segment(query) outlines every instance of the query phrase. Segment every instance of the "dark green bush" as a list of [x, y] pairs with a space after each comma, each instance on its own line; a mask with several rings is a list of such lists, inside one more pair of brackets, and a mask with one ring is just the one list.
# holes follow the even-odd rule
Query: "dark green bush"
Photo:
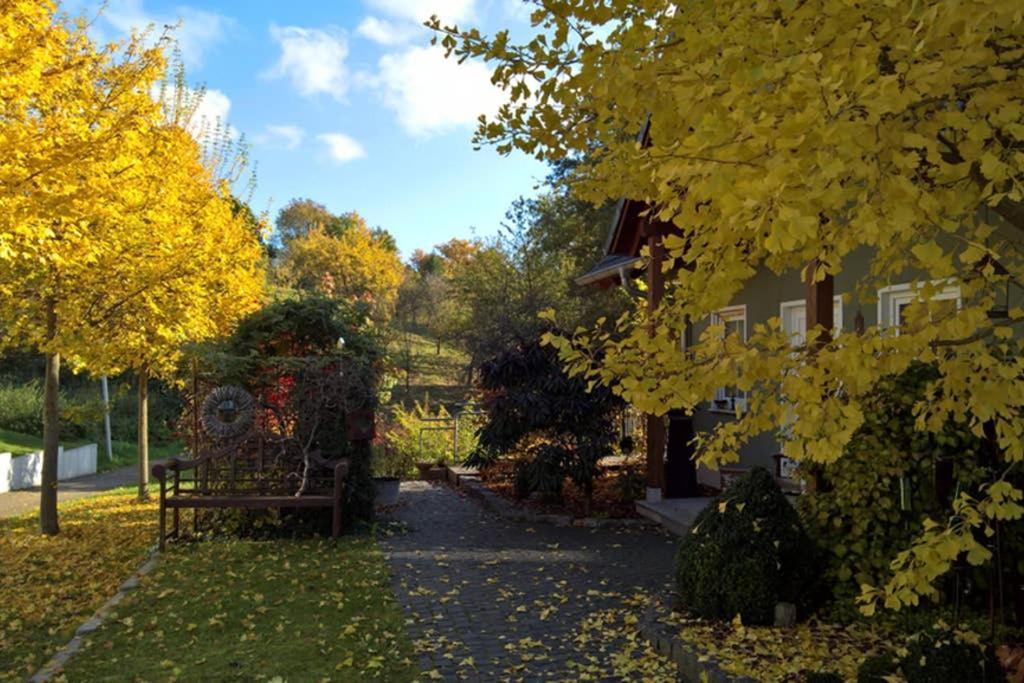
[[515, 468], [514, 486], [516, 498], [524, 499], [535, 493], [547, 499], [557, 499], [561, 496], [565, 475], [563, 461], [568, 456], [557, 446], [550, 444], [544, 444], [530, 450], [528, 459], [519, 461]]
[[42, 421], [43, 394], [41, 384], [37, 381], [19, 385], [11, 384], [0, 385], [0, 428], [26, 434], [41, 435]]
[[684, 605], [699, 616], [711, 619], [730, 619], [739, 614], [745, 624], [773, 624], [774, 608], [777, 602], [793, 602], [805, 613], [817, 604], [819, 596], [819, 571], [813, 544], [804, 532], [797, 514], [769, 473], [761, 468], [756, 468], [737, 480], [699, 515], [693, 528], [680, 545], [677, 558], [677, 586]]
[[[516, 485], [518, 494], [540, 493], [547, 495], [561, 490], [561, 482], [567, 477], [584, 492], [589, 506], [600, 459], [614, 453], [617, 418], [624, 405], [609, 387], [598, 385], [591, 388], [585, 378], [568, 376], [555, 349], [538, 339], [512, 346], [480, 366], [479, 385], [485, 396], [486, 417], [479, 434], [479, 446], [467, 461], [475, 465], [486, 465], [507, 454], [520, 453], [532, 443], [541, 442], [542, 446], [528, 449], [527, 456], [540, 461], [533, 466], [523, 466], [517, 474]], [[560, 470], [557, 486], [551, 484], [550, 476], [556, 467]], [[531, 482], [538, 485], [530, 489]]]
[[857, 673], [857, 683], [886, 683], [885, 677], [894, 675], [897, 671], [898, 665], [892, 654], [878, 654], [867, 658], [861, 664]]
[[[985, 474], [980, 465], [982, 444], [966, 424], [948, 424], [941, 433], [922, 432], [915, 429], [914, 405], [924, 397], [928, 383], [939, 375], [932, 365], [916, 364], [902, 375], [883, 378], [864, 402], [865, 423], [853, 436], [842, 457], [823, 469], [829, 486], [801, 497], [799, 509], [807, 531], [827, 556], [826, 573], [838, 605], [851, 605], [862, 584], [879, 585], [889, 578], [891, 560], [917, 536], [926, 517], [941, 519], [949, 516], [948, 503], [937, 498], [935, 483], [936, 462], [950, 463], [958, 484], [965, 489], [984, 479]], [[910, 510], [901, 510], [900, 479], [910, 477]]]
[[1006, 675], [991, 648], [984, 648], [960, 640], [955, 633], [945, 629], [934, 629], [916, 635], [908, 642], [908, 653], [900, 662], [901, 671], [908, 683], [946, 683], [954, 681], [958, 683], [993, 683], [1006, 680]]

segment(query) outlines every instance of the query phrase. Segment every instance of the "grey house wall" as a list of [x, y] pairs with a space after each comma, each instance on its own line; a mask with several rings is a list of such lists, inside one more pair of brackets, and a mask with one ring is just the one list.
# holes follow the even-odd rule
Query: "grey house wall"
[[[780, 315], [780, 303], [806, 298], [806, 288], [799, 271], [777, 275], [763, 268], [743, 288], [731, 305], [746, 305], [746, 322], [748, 333], [754, 325]], [[867, 248], [861, 248], [848, 256], [844, 261], [842, 271], [835, 276], [834, 295], [849, 295], [842, 307], [842, 330], [853, 331], [855, 316], [860, 312], [867, 327], [879, 324], [877, 296], [869, 301], [858, 301], [855, 289], [858, 282], [868, 273], [874, 252]], [[773, 433], [763, 433], [750, 441], [740, 451], [738, 461], [733, 466], [744, 468], [763, 466], [771, 470], [774, 466], [773, 455], [780, 452], [780, 446]], [[736, 419], [731, 412], [716, 411], [709, 405], [694, 414], [694, 427], [699, 432], [708, 432], [721, 422]], [[1024, 287], [1010, 286], [1008, 303], [1011, 308], [1024, 306]], [[717, 487], [720, 482], [720, 474], [702, 466], [699, 470], [699, 481]], [[893, 280], [890, 284], [906, 283], [923, 277], [922, 273], [910, 271]], [[1003, 225], [997, 230], [996, 239], [1018, 237], [1014, 228]], [[693, 338], [697, 339], [710, 323], [706, 319], [694, 324]]]
[[[746, 305], [746, 324], [748, 332], [758, 323], [767, 322], [770, 318], [780, 316], [780, 303], [806, 298], [806, 285], [799, 270], [777, 275], [763, 268], [753, 276], [730, 305]], [[850, 294], [849, 301], [842, 305], [842, 329], [847, 332], [853, 329], [855, 316], [860, 312], [867, 327], [878, 323], [877, 305], [876, 301], [860, 302], [856, 299], [855, 285], [868, 273], [873, 251], [863, 248], [850, 254], [844, 261], [842, 271], [835, 276], [834, 295]], [[739, 454], [739, 461], [730, 466], [745, 468], [762, 466], [772, 471], [774, 466], [773, 455], [782, 451], [773, 433], [763, 433], [744, 445]], [[699, 432], [709, 432], [722, 422], [735, 419], [733, 412], [716, 410], [709, 404], [694, 414], [694, 428]], [[720, 483], [720, 473], [701, 466], [698, 473], [700, 482], [716, 488]], [[707, 319], [694, 323], [693, 338], [697, 339], [710, 323]], [[909, 276], [903, 282], [913, 278]]]

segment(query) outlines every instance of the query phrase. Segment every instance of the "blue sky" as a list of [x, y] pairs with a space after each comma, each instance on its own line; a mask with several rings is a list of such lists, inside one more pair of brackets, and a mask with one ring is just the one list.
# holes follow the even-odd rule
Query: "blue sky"
[[[310, 197], [336, 212], [356, 210], [371, 223], [394, 233], [404, 256], [456, 236], [493, 234], [514, 197], [533, 194], [546, 168], [520, 153], [503, 158], [487, 147], [475, 152], [470, 141], [477, 114], [495, 110], [503, 95], [489, 84], [489, 73], [482, 64], [457, 65], [429, 46], [430, 32], [418, 24], [432, 14], [491, 32], [506, 27], [521, 35], [529, 30], [528, 14], [520, 0], [195, 0], [191, 4], [164, 0], [111, 0], [92, 30], [99, 39], [118, 39], [135, 27], [183, 22], [177, 33], [190, 83], [208, 88], [201, 112], [210, 118], [223, 117], [250, 141], [259, 181], [252, 203], [254, 210], [274, 215], [292, 197]], [[65, 0], [64, 7], [73, 12], [95, 10], [94, 0]]]

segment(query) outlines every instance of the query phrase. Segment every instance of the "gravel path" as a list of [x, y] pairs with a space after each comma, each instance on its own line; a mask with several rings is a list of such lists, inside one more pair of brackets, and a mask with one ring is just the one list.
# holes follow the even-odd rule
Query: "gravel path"
[[676, 539], [655, 529], [594, 529], [511, 522], [498, 518], [447, 486], [411, 481], [402, 485], [402, 504], [393, 514], [382, 543], [391, 565], [395, 591], [407, 615], [407, 623], [424, 671], [447, 680], [577, 680], [607, 666], [620, 645], [614, 632], [608, 610], [623, 612], [623, 603], [639, 591], [660, 592], [670, 584]]

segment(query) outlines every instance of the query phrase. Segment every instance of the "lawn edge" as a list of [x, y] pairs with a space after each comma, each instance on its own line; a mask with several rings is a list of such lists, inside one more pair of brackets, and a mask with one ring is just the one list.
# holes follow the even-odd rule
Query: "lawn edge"
[[103, 624], [110, 613], [128, 594], [139, 586], [141, 578], [152, 571], [158, 563], [160, 554], [156, 543], [149, 547], [140, 567], [127, 578], [119, 587], [116, 593], [112, 596], [84, 622], [77, 628], [72, 638], [52, 655], [49, 660], [27, 680], [31, 683], [47, 683], [60, 674], [70, 660], [81, 648], [87, 635], [95, 631]]

